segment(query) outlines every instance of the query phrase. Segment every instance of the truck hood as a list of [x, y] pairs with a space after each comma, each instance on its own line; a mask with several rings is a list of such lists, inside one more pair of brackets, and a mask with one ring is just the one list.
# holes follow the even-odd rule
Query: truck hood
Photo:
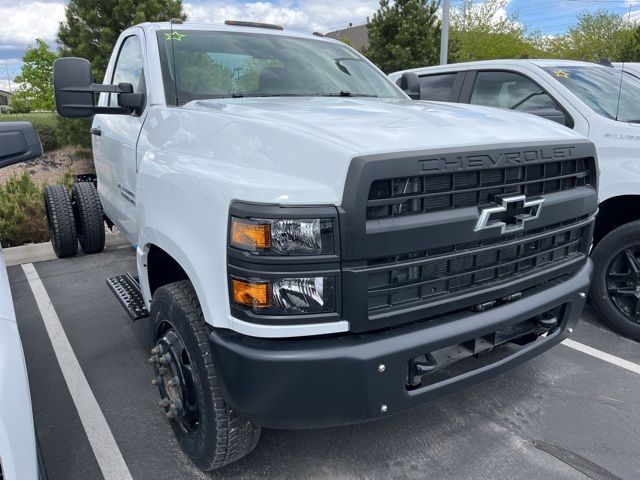
[[281, 127], [336, 144], [356, 154], [391, 152], [443, 147], [491, 144], [510, 142], [537, 142], [553, 140], [568, 140], [582, 137], [569, 129], [547, 120], [518, 112], [484, 107], [456, 104], [395, 99], [332, 97], [272, 97], [264, 98], [215, 99], [194, 101], [184, 105], [186, 109], [209, 111], [213, 114], [261, 122]]

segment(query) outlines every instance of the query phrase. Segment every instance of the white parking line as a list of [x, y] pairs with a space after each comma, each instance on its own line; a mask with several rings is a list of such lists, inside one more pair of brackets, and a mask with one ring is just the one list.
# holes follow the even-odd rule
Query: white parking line
[[57, 359], [93, 451], [105, 480], [133, 480], [118, 446], [77, 359], [44, 286], [33, 265], [30, 263], [21, 265], [25, 274], [36, 301]]
[[640, 374], [640, 365], [634, 363], [588, 346], [583, 344], [566, 338], [562, 343], [566, 346], [609, 363], [625, 369], [635, 373]]

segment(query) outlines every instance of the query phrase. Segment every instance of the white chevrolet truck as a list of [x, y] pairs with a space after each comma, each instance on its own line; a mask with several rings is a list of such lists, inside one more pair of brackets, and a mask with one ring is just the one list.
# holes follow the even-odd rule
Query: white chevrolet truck
[[125, 31], [118, 40], [102, 85], [93, 83], [89, 61], [76, 58], [59, 59], [53, 67], [57, 110], [63, 117], [94, 117], [92, 128], [97, 183], [77, 182], [70, 195], [62, 186], [47, 190], [52, 238], [60, 257], [76, 253], [78, 237], [85, 252], [101, 251], [104, 241], [103, 220], [121, 230], [135, 247], [138, 272], [107, 280], [133, 318], [149, 317], [151, 363], [161, 403], [181, 446], [199, 468], [210, 471], [242, 457], [255, 447], [261, 428], [306, 428], [341, 425], [383, 418], [491, 377], [547, 350], [571, 333], [584, 306], [592, 269], [588, 256], [597, 205], [597, 166], [594, 145], [576, 132], [535, 117], [485, 108], [415, 102], [362, 56], [343, 43], [315, 35], [292, 34], [272, 25], [229, 22], [221, 26], [172, 23], [141, 24]]
[[591, 301], [605, 321], [615, 329], [640, 341], [640, 167], [640, 69], [637, 64], [624, 64], [625, 74], [621, 70], [623, 64], [605, 65], [585, 62], [564, 60], [492, 60], [422, 68], [391, 74], [390, 78], [399, 83], [402, 77], [415, 76], [414, 98], [496, 107], [534, 114], [562, 124], [587, 137], [596, 145], [600, 165], [599, 212], [595, 225], [592, 257], [594, 264]]

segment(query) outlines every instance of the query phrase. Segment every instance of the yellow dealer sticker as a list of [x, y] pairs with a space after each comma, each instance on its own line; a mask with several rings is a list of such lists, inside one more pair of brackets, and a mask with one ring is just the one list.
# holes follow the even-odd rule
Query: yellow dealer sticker
[[165, 40], [170, 41], [168, 40], [173, 40], [180, 41], [187, 35], [181, 34], [178, 32], [173, 32], [171, 33], [165, 33]]

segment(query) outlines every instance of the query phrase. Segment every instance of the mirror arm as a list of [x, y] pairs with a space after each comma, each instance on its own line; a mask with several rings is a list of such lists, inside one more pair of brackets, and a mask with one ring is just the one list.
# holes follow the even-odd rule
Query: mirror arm
[[125, 94], [129, 93], [133, 93], [133, 89], [131, 84], [123, 83], [116, 85], [112, 85], [98, 84], [94, 83], [90, 85], [85, 87], [68, 87], [60, 89], [61, 91], [68, 92], [77, 92], [106, 93]]

